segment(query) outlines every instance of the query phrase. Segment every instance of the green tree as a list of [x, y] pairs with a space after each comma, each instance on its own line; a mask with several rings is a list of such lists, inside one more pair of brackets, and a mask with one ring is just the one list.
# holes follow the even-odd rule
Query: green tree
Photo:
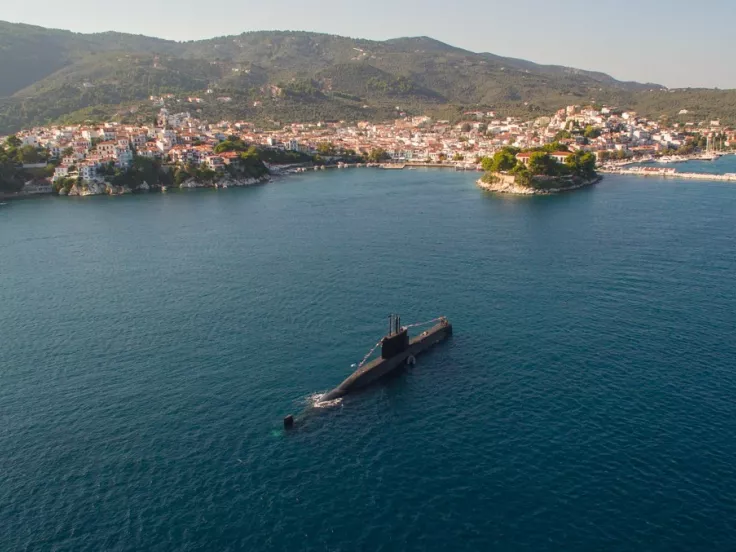
[[540, 152], [533, 152], [529, 158], [528, 169], [533, 175], [539, 175], [554, 176], [558, 174], [557, 162], [546, 152]]
[[250, 178], [260, 178], [269, 172], [262, 160], [259, 150], [255, 146], [251, 146], [245, 151], [240, 153], [236, 161], [231, 163], [227, 168], [228, 172], [235, 177], [244, 176]]
[[691, 154], [695, 151], [695, 147], [693, 143], [692, 142], [688, 142], [676, 149], [675, 153], [678, 155], [687, 155]]
[[598, 138], [601, 134], [601, 130], [598, 128], [594, 127], [591, 125], [587, 125], [585, 128], [584, 133], [584, 137], [588, 139], [593, 139]]
[[484, 170], [494, 172], [505, 172], [511, 170], [517, 165], [516, 153], [519, 151], [514, 148], [505, 148], [493, 154], [495, 155], [491, 158], [484, 158], [482, 165]]
[[369, 162], [375, 163], [383, 161], [390, 159], [389, 155], [384, 149], [380, 148], [375, 148], [370, 151], [367, 157]]
[[317, 146], [317, 153], [323, 156], [334, 156], [336, 153], [336, 148], [332, 142], [320, 142]]
[[468, 123], [466, 121], [461, 127], [461, 131], [466, 133], [471, 131], [472, 130], [472, 126]]
[[516, 183], [523, 186], [530, 186], [534, 183], [533, 175], [529, 169], [523, 164], [519, 162], [510, 172], [516, 177]]
[[34, 146], [29, 145], [21, 147], [18, 151], [17, 156], [18, 161], [23, 164], [34, 164], [38, 163], [42, 161], [41, 155], [40, 155], [38, 150]]
[[10, 136], [6, 139], [5, 143], [8, 148], [12, 148], [16, 149], [21, 147], [22, 146], [22, 142], [17, 136], [13, 135], [11, 136]]
[[175, 170], [173, 179], [176, 186], [179, 186], [189, 178], [189, 175], [185, 169], [180, 167]]
[[76, 179], [70, 178], [59, 178], [54, 182], [52, 186], [54, 191], [58, 193], [62, 190], [68, 193], [71, 189], [73, 185], [77, 183]]
[[214, 153], [220, 154], [219, 153], [235, 151], [235, 152], [239, 152], [247, 150], [249, 146], [242, 139], [232, 136], [226, 140], [219, 143], [213, 148]]
[[567, 146], [555, 140], [553, 142], [546, 144], [538, 150], [550, 153], [561, 151], [565, 152], [570, 150]]
[[9, 154], [12, 152], [14, 154], [14, 148], [8, 151], [0, 145], [0, 191], [11, 192], [17, 192], [21, 190], [25, 181], [23, 171], [18, 168], [14, 155]]
[[584, 178], [593, 178], [596, 174], [596, 159], [594, 154], [581, 150], [577, 150], [565, 160], [565, 164], [574, 175]]

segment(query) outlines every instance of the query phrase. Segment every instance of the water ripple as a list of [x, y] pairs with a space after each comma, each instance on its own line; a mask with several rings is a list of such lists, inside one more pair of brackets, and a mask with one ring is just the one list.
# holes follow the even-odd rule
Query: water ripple
[[[733, 186], [610, 177], [595, 189], [562, 197], [507, 199], [477, 193], [470, 175], [440, 172], [347, 171], [301, 177], [257, 189], [70, 202], [62, 199], [15, 203], [0, 219], [4, 285], [0, 287], [0, 406], [0, 550], [566, 550], [731, 550], [734, 543], [736, 423], [733, 329], [736, 303], [733, 287], [736, 199]], [[401, 312], [405, 320], [425, 320], [444, 313], [455, 323], [455, 336], [407, 371], [332, 408], [313, 409], [297, 430], [285, 434], [279, 419], [311, 405], [318, 394], [337, 385], [381, 334], [388, 312]]]

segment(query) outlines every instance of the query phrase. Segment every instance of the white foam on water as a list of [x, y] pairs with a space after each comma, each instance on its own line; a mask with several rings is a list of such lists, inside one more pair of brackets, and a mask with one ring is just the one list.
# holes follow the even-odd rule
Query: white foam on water
[[310, 395], [307, 399], [309, 403], [312, 407], [317, 408], [328, 408], [332, 407], [337, 406], [342, 403], [342, 397], [327, 401], [321, 401], [325, 394], [319, 393], [315, 393], [317, 394]]

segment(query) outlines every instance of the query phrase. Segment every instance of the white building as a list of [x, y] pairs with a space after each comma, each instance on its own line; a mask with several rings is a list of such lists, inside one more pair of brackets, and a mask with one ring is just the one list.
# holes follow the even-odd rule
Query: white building
[[94, 179], [97, 175], [97, 168], [95, 164], [90, 163], [86, 163], [79, 166], [78, 169], [79, 176], [84, 180], [89, 181]]
[[131, 165], [133, 160], [133, 152], [128, 148], [116, 148], [114, 152], [114, 156], [118, 163], [122, 167], [127, 167]]
[[98, 144], [96, 149], [101, 156], [106, 157], [115, 157], [115, 151], [117, 146], [116, 142], [112, 141], [106, 141]]
[[38, 145], [38, 138], [34, 135], [28, 135], [26, 136], [25, 136], [21, 139], [23, 146], [29, 146], [37, 147]]
[[55, 168], [55, 171], [52, 179], [54, 182], [61, 178], [66, 178], [69, 174], [69, 166], [65, 165], [66, 164], [61, 164]]
[[43, 180], [39, 181], [34, 181], [32, 180], [25, 183], [22, 192], [25, 194], [47, 194], [53, 192], [53, 187], [47, 181]]
[[225, 165], [223, 158], [219, 156], [211, 155], [213, 156], [205, 156], [205, 163], [210, 169], [215, 171], [223, 169]]

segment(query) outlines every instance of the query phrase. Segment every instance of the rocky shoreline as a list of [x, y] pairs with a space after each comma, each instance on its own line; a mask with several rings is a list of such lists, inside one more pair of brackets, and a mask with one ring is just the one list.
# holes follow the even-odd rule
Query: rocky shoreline
[[565, 187], [540, 189], [521, 185], [505, 180], [500, 180], [493, 183], [489, 183], [480, 179], [476, 182], [477, 186], [484, 190], [496, 193], [502, 193], [516, 195], [549, 195], [576, 190], [596, 184], [602, 180], [602, 176], [598, 175], [594, 179], [586, 180]]
[[[167, 190], [158, 186], [150, 186], [145, 182], [135, 190], [127, 186], [114, 186], [106, 182], [99, 182], [95, 181], [86, 183], [82, 185], [74, 184], [68, 192], [61, 190], [59, 196], [80, 197], [84, 197], [98, 195], [109, 195], [113, 196], [144, 192], [162, 192]], [[178, 186], [173, 186], [170, 188], [177, 189], [216, 188], [224, 188], [247, 187], [266, 183], [272, 180], [269, 174], [259, 178], [244, 179], [228, 178], [223, 178], [214, 182], [204, 182], [191, 179], [185, 181]]]

